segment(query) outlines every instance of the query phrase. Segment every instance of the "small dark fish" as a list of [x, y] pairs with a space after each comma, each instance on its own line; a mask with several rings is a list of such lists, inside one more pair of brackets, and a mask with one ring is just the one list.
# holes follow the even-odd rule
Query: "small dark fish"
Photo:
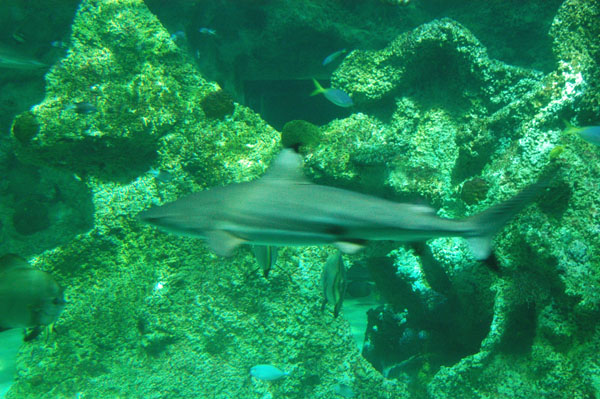
[[16, 255], [10, 254], [0, 258], [0, 329], [36, 327], [53, 323], [59, 316], [65, 305], [63, 290], [49, 273], [31, 267], [28, 262]]
[[323, 60], [322, 65], [325, 66], [326, 66], [334, 61], [342, 55], [346, 53], [347, 50], [345, 48], [340, 50], [339, 50], [329, 55]]
[[352, 100], [348, 94], [343, 91], [339, 89], [333, 88], [323, 88], [316, 79], [312, 79], [315, 86], [315, 90], [311, 94], [311, 96], [322, 94], [331, 102], [336, 105], [342, 107], [350, 107], [354, 105]]
[[167, 183], [171, 182], [174, 178], [173, 174], [169, 171], [151, 168], [147, 173], [153, 176], [156, 180], [161, 182], [163, 183]]
[[88, 102], [76, 102], [78, 103], [73, 103], [68, 105], [63, 109], [68, 110], [73, 110], [75, 113], [80, 114], [89, 114], [94, 113], [98, 111], [96, 107], [92, 104]]
[[263, 271], [263, 275], [266, 279], [270, 271], [275, 264], [277, 260], [278, 251], [276, 246], [262, 245], [252, 245], [251, 249], [256, 258], [257, 262], [261, 267]]
[[321, 276], [321, 286], [324, 298], [323, 301], [322, 308], [323, 310], [328, 302], [334, 306], [334, 317], [337, 317], [342, 306], [346, 288], [346, 272], [341, 252], [337, 251], [328, 257]]
[[283, 371], [276, 367], [271, 365], [262, 364], [251, 367], [250, 372], [251, 376], [264, 381], [274, 381], [282, 378], [290, 374], [287, 372]]

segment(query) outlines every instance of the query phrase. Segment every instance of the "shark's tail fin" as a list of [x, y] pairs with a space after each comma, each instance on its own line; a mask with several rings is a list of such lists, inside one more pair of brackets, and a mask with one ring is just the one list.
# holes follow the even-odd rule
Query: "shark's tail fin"
[[511, 219], [534, 200], [535, 200], [543, 189], [547, 187], [552, 177], [539, 179], [539, 181], [527, 187], [513, 197], [478, 214], [469, 217], [466, 221], [472, 225], [472, 235], [466, 237], [470, 249], [475, 257], [479, 260], [487, 259], [491, 252], [492, 240], [495, 234]]

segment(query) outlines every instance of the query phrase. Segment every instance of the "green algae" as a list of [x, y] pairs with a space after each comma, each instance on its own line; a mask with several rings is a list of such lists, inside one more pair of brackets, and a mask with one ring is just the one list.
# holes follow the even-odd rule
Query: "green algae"
[[209, 93], [201, 100], [200, 105], [207, 118], [212, 119], [222, 119], [228, 115], [230, 115], [234, 112], [235, 108], [234, 102], [230, 95], [229, 95], [222, 90], [217, 90]]
[[26, 144], [30, 142], [40, 131], [40, 126], [33, 112], [29, 111], [21, 114], [14, 120], [11, 130], [13, 137], [21, 143]]
[[284, 148], [288, 148], [315, 147], [321, 138], [321, 133], [319, 127], [309, 122], [301, 120], [294, 120], [286, 123], [283, 127], [281, 134], [281, 143]]

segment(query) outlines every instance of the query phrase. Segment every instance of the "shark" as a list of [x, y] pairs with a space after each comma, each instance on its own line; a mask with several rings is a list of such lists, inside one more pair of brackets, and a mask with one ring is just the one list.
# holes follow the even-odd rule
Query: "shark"
[[210, 188], [141, 212], [138, 216], [141, 221], [176, 234], [203, 238], [212, 251], [221, 256], [231, 256], [236, 248], [245, 244], [271, 246], [289, 246], [334, 245], [344, 253], [356, 253], [371, 240], [392, 240], [402, 242], [416, 242], [447, 236], [464, 237], [474, 257], [479, 260], [485, 260], [491, 253], [493, 238], [507, 222], [533, 201], [547, 184], [541, 181], [531, 184], [512, 197], [477, 214], [461, 219], [451, 219], [438, 216], [433, 208], [421, 204], [396, 202], [374, 196], [340, 188], [313, 183], [303, 174], [303, 157], [292, 149], [282, 149], [263, 176], [255, 180]]

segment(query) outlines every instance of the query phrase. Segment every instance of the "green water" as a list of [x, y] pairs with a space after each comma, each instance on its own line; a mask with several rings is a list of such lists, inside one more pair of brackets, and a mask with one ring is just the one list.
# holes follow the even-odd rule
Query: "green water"
[[[37, 1], [4, 0], [0, 4], [0, 254], [15, 254], [26, 260], [17, 267], [4, 256], [0, 262], [0, 384], [5, 398], [402, 398], [413, 399], [478, 398], [600, 398], [600, 326], [599, 150], [581, 130], [564, 128], [600, 125], [600, 4], [594, 0], [536, 1], [344, 0], [129, 0]], [[47, 326], [48, 297], [43, 284], [14, 279], [16, 269], [37, 270], [64, 289], [65, 309]], [[282, 145], [298, 151], [301, 162], [266, 171], [281, 159]], [[409, 205], [392, 215], [374, 206], [380, 199]], [[139, 215], [150, 208], [163, 210], [171, 231], [163, 231], [166, 221]], [[251, 243], [272, 244], [278, 256], [250, 251]], [[327, 259], [341, 249], [341, 261], [321, 278]], [[484, 257], [468, 239], [480, 235], [484, 244]], [[204, 193], [168, 208], [157, 208], [197, 192]], [[535, 195], [513, 197], [539, 181]], [[344, 303], [336, 318], [333, 306], [342, 297]], [[314, 97], [314, 78], [325, 90]], [[335, 196], [324, 185], [347, 191]], [[325, 65], [328, 55], [347, 49]]]

